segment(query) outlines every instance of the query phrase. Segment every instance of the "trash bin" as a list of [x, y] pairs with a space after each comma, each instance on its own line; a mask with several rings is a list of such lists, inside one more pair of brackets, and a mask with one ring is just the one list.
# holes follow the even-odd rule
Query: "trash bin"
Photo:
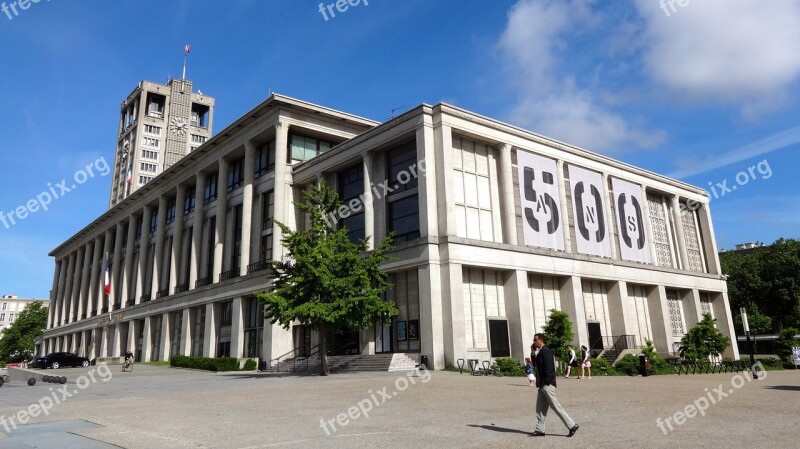
[[639, 356], [640, 366], [640, 371], [642, 376], [645, 377], [650, 375], [650, 369], [649, 360], [646, 355], [641, 355]]
[[263, 372], [267, 370], [267, 361], [265, 360], [260, 360], [258, 366], [258, 370]]
[[421, 355], [420, 367], [424, 366], [426, 370], [427, 369], [431, 369], [429, 367], [429, 360], [427, 355]]

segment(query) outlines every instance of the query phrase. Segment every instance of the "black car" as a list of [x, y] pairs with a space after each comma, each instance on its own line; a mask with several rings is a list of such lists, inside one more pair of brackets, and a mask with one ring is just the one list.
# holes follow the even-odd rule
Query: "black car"
[[54, 352], [37, 358], [32, 362], [31, 367], [36, 368], [51, 368], [56, 369], [67, 366], [73, 366], [88, 367], [90, 363], [88, 358], [80, 357], [75, 354], [66, 352]]

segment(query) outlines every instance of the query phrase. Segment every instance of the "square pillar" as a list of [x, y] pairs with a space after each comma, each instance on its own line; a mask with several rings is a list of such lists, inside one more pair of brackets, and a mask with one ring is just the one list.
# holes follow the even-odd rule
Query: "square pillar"
[[152, 334], [151, 327], [151, 317], [147, 315], [144, 319], [144, 324], [142, 334], [143, 335], [142, 342], [142, 348], [137, 348], [141, 350], [141, 362], [147, 362], [151, 361], [151, 349], [152, 345], [151, 334]]
[[206, 306], [205, 327], [203, 350], [203, 357], [216, 357], [216, 349], [217, 339], [216, 335], [217, 331], [216, 322], [216, 303], [208, 303]]
[[511, 350], [511, 357], [523, 361], [530, 353], [530, 346], [533, 341], [534, 330], [532, 301], [528, 283], [528, 272], [521, 270], [515, 270], [506, 280], [504, 285], [506, 314], [508, 321]]
[[562, 310], [568, 314], [569, 318], [573, 325], [574, 336], [574, 340], [578, 346], [583, 345], [590, 346], [586, 317], [581, 277], [575, 276], [569, 276], [566, 280], [561, 290], [561, 302]]
[[[445, 369], [444, 335], [441, 268], [438, 263], [431, 263], [427, 266], [418, 266], [418, 283], [420, 314], [420, 326], [419, 333], [421, 340], [420, 344], [421, 354], [428, 355], [434, 369]], [[431, 252], [438, 252], [434, 246]], [[439, 260], [436, 254], [433, 260]]]
[[648, 307], [650, 315], [653, 338], [653, 342], [657, 352], [673, 354], [674, 349], [673, 344], [676, 340], [672, 333], [671, 321], [667, 302], [666, 289], [662, 284], [650, 289], [648, 296]]
[[244, 329], [243, 306], [242, 297], [235, 297], [232, 302], [232, 315], [231, 338], [231, 357], [238, 358], [243, 358], [244, 348]]
[[171, 345], [171, 338], [170, 331], [173, 331], [169, 312], [167, 312], [162, 315], [161, 324], [161, 329], [160, 354], [160, 360], [165, 361], [169, 360], [169, 353]]
[[[624, 335], [634, 335], [634, 325], [636, 317], [632, 315], [632, 311], [629, 305], [629, 301], [626, 281], [608, 282], [610, 287], [607, 294], [608, 302], [608, 311], [610, 319], [611, 329], [610, 328], [611, 336], [618, 337]], [[643, 346], [644, 342], [637, 342], [637, 344]]]
[[191, 310], [189, 307], [182, 310], [182, 323], [180, 349], [180, 355], [191, 356], [192, 340], [191, 342], [193, 324]]
[[463, 292], [463, 268], [461, 264], [449, 263], [441, 267], [443, 289], [442, 294], [443, 322], [444, 348], [446, 361], [455, 367], [458, 358], [465, 358], [467, 354], [465, 330], [465, 322]]

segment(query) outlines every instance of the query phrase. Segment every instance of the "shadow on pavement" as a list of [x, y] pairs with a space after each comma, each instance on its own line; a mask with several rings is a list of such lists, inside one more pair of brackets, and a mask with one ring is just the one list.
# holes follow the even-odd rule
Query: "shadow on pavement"
[[765, 388], [776, 390], [793, 391], [800, 391], [800, 386], [790, 385], [779, 385], [777, 386], [769, 386]]
[[471, 425], [470, 423], [469, 427], [482, 428], [486, 430], [489, 430], [497, 432], [506, 433], [517, 433], [521, 434], [530, 435], [531, 432], [519, 430], [520, 429], [511, 429], [497, 426], [493, 425]]

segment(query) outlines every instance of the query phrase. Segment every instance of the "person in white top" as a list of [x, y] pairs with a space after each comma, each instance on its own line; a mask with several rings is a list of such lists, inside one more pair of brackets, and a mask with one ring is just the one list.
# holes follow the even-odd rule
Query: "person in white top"
[[565, 378], [570, 378], [570, 372], [572, 367], [577, 367], [578, 363], [577, 364], [576, 354], [572, 346], [568, 344], [568, 359], [566, 373]]

